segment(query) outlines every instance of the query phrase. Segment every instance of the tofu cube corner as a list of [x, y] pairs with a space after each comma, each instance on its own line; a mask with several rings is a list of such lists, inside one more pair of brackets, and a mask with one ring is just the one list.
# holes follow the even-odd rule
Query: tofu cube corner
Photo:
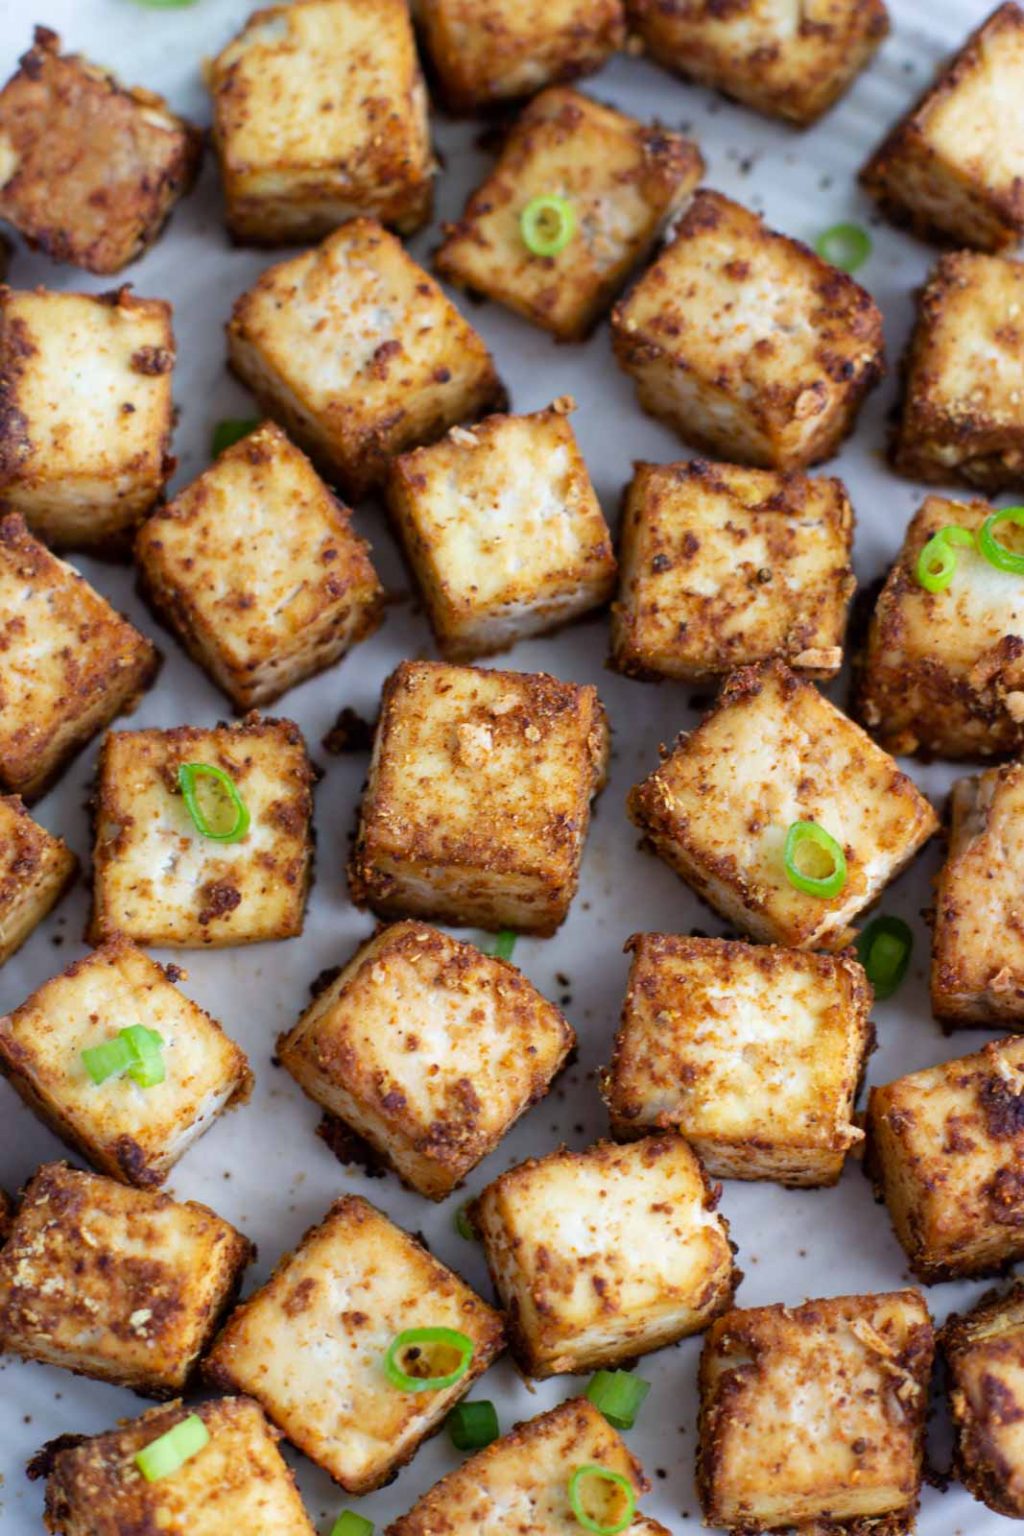
[[78, 859], [62, 839], [35, 822], [18, 796], [1, 796], [0, 801], [0, 967], [7, 962], [54, 907], [74, 880], [78, 870]]
[[950, 1316], [939, 1334], [939, 1344], [947, 1365], [949, 1406], [955, 1430], [954, 1473], [976, 1498], [996, 1512], [1011, 1518], [1024, 1518], [1024, 1324], [1024, 1285], [1018, 1280], [1005, 1290], [988, 1292], [967, 1314]]

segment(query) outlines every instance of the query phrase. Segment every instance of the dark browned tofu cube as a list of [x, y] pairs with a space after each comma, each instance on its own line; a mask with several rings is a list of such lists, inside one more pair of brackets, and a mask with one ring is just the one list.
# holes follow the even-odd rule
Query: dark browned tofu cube
[[50, 833], [32, 819], [18, 796], [0, 796], [0, 965], [4, 964], [20, 947], [53, 907], [73, 880], [78, 868], [78, 860], [61, 838]]
[[952, 1314], [938, 1336], [949, 1372], [949, 1403], [956, 1433], [954, 1471], [976, 1498], [1001, 1515], [1024, 1520], [1024, 1282], [1017, 1281], [1004, 1292], [989, 1292], [965, 1315]]

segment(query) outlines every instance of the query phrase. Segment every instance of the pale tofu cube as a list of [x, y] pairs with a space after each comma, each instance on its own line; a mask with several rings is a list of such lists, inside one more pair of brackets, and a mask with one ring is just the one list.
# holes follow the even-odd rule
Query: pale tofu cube
[[[665, 226], [695, 189], [705, 167], [698, 148], [679, 134], [633, 119], [569, 88], [554, 87], [533, 99], [509, 132], [496, 167], [469, 199], [461, 220], [445, 227], [445, 238], [436, 258], [437, 271], [454, 284], [505, 305], [564, 341], [581, 340], [592, 330], [628, 277], [651, 250]], [[534, 198], [556, 195], [570, 204], [574, 228], [568, 244], [555, 256], [537, 256], [525, 244], [521, 224], [522, 212]]]
[[742, 468], [699, 460], [667, 465], [638, 464], [626, 492], [621, 529], [621, 579], [618, 599], [612, 610], [612, 665], [626, 676], [708, 681], [744, 665], [779, 656], [802, 676], [828, 679], [841, 668], [848, 607], [855, 585], [851, 562], [854, 513], [840, 480]]
[[361, 948], [277, 1044], [280, 1062], [314, 1101], [354, 1130], [413, 1188], [430, 1199], [443, 1200], [494, 1147], [522, 1114], [544, 1096], [575, 1042], [574, 1032], [557, 1008], [546, 1000], [515, 967], [420, 922], [407, 921], [385, 928]]
[[[629, 794], [628, 813], [654, 849], [696, 891], [735, 926], [759, 940], [801, 949], [841, 950], [853, 937], [851, 925], [939, 827], [933, 808], [891, 758], [814, 687], [775, 661], [735, 672], [698, 728], [680, 739], [661, 765]], [[846, 862], [845, 884], [831, 897], [804, 892], [789, 882], [783, 853], [791, 825], [813, 821], [841, 846]]]
[[577, 888], [592, 799], [604, 784], [609, 744], [607, 719], [594, 687], [562, 682], [544, 673], [527, 674], [411, 661], [401, 663], [385, 684], [368, 778], [348, 872], [353, 901], [385, 917], [420, 916], [459, 925], [550, 935], [563, 922]]
[[78, 869], [78, 860], [62, 839], [35, 822], [17, 796], [0, 796], [0, 966], [7, 962], [52, 909], [74, 879]]
[[433, 280], [406, 252], [399, 240], [370, 218], [350, 220], [316, 248], [270, 268], [236, 302], [228, 328], [229, 362], [269, 416], [279, 421], [344, 493], [357, 500], [382, 481], [391, 457], [442, 436], [451, 426], [503, 407], [506, 397], [486, 345]]
[[[415, 1240], [358, 1196], [342, 1196], [320, 1225], [306, 1234], [297, 1250], [280, 1261], [270, 1280], [234, 1312], [206, 1362], [207, 1377], [218, 1387], [250, 1393], [291, 1441], [349, 1492], [363, 1494], [389, 1481], [501, 1351], [504, 1342], [502, 1318]], [[472, 1341], [469, 1370], [452, 1386], [407, 1391], [391, 1383], [383, 1360], [399, 1333], [433, 1327], [453, 1329]], [[433, 1365], [428, 1354], [424, 1370], [441, 1370], [441, 1361]]]
[[939, 1343], [947, 1365], [949, 1405], [955, 1429], [954, 1472], [976, 1498], [998, 1513], [1017, 1519], [1024, 1518], [1024, 1283], [1017, 1281], [1005, 1293], [989, 1292], [965, 1315], [952, 1314], [939, 1334]]
[[550, 631], [610, 599], [614, 586], [616, 566], [610, 533], [568, 418], [576, 403], [567, 397], [530, 416], [491, 416], [472, 429], [457, 427], [441, 442], [400, 457], [391, 465], [387, 502], [425, 599], [437, 643], [447, 660], [463, 661], [505, 650], [520, 640]]

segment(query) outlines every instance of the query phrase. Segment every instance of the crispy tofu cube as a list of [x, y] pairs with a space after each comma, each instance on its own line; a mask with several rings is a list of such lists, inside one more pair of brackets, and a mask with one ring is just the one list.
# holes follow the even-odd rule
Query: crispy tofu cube
[[[320, 1225], [306, 1234], [297, 1250], [281, 1260], [269, 1281], [233, 1313], [205, 1364], [208, 1377], [216, 1386], [250, 1393], [292, 1442], [350, 1493], [364, 1493], [382, 1485], [413, 1456], [421, 1441], [440, 1427], [447, 1413], [500, 1352], [504, 1343], [502, 1318], [415, 1240], [358, 1196], [342, 1196]], [[381, 1363], [398, 1334], [424, 1327], [454, 1328], [472, 1341], [473, 1351], [467, 1372], [450, 1387], [411, 1392], [392, 1385]]]
[[14, 1213], [14, 1206], [10, 1197], [0, 1188], [0, 1247], [5, 1243], [9, 1235]]
[[136, 557], [147, 593], [194, 657], [241, 711], [272, 702], [290, 688], [337, 661], [379, 625], [385, 594], [370, 559], [369, 545], [353, 531], [349, 512], [320, 480], [305, 455], [273, 423], [265, 423], [223, 453], [211, 467], [145, 523], [136, 542]]
[[[497, 166], [470, 198], [460, 221], [446, 227], [444, 241], [436, 258], [437, 269], [449, 282], [502, 303], [566, 342], [584, 339], [601, 317], [633, 269], [648, 255], [665, 225], [695, 189], [705, 167], [698, 148], [679, 134], [640, 122], [571, 89], [555, 87], [544, 92], [527, 106], [506, 139]], [[553, 189], [572, 205], [574, 236], [558, 256], [537, 256], [525, 245], [520, 223], [523, 210], [535, 197], [551, 195]]]
[[269, 415], [280, 422], [331, 479], [355, 500], [380, 483], [392, 456], [442, 436], [452, 425], [504, 406], [506, 396], [485, 344], [433, 280], [405, 251], [400, 241], [371, 219], [355, 218], [317, 247], [269, 269], [236, 302], [227, 333], [231, 365]]
[[456, 427], [441, 442], [400, 457], [390, 466], [388, 503], [424, 597], [438, 645], [448, 660], [462, 661], [508, 649], [521, 639], [547, 632], [610, 599], [617, 570], [611, 536], [568, 418], [576, 403], [568, 396], [529, 416], [492, 415], [473, 429]]
[[434, 1200], [445, 1199], [531, 1105], [544, 1096], [575, 1041], [574, 1032], [557, 1008], [542, 997], [515, 967], [419, 922], [407, 921], [383, 929], [359, 950], [278, 1043], [278, 1058], [311, 1098], [358, 1133], [416, 1191]]
[[182, 1391], [237, 1289], [253, 1250], [247, 1238], [207, 1207], [193, 1202], [177, 1203], [159, 1192], [127, 1188], [114, 1180], [74, 1169], [62, 1162], [43, 1165], [26, 1186], [8, 1240], [0, 1254], [0, 1345], [22, 1356], [159, 1397]]
[[33, 820], [18, 796], [0, 797], [0, 967], [9, 960], [54, 906], [74, 879], [78, 869], [78, 860], [61, 838], [51, 833]]
[[862, 401], [885, 367], [881, 316], [870, 295], [851, 278], [796, 241], [770, 230], [756, 214], [712, 190], [697, 192], [670, 245], [612, 313], [615, 359], [632, 376], [642, 408], [667, 423], [688, 443], [736, 462], [781, 470], [800, 469], [833, 455], [852, 428]]
[[[247, 1100], [253, 1083], [246, 1056], [213, 1018], [182, 994], [164, 969], [124, 938], [116, 937], [45, 983], [10, 1014], [0, 1017], [0, 1068], [24, 1100], [65, 1140], [102, 1171], [129, 1184], [148, 1187], [163, 1182], [175, 1162], [211, 1126], [222, 1111]], [[161, 1034], [165, 1081], [142, 1089], [128, 1076], [111, 1077], [97, 1086], [86, 1071], [81, 1052], [116, 1037], [119, 1030], [142, 1021]]]
[[[94, 885], [90, 935], [92, 943], [124, 934], [143, 945], [195, 948], [226, 946], [289, 938], [301, 934], [312, 873], [312, 769], [299, 728], [287, 720], [262, 719], [254, 713], [235, 725], [108, 733], [101, 749], [95, 810]], [[248, 830], [235, 841], [215, 840], [202, 834], [190, 815], [178, 778], [183, 763], [212, 767], [229, 776], [249, 816]]]
[[592, 799], [604, 784], [609, 744], [607, 719], [594, 687], [562, 682], [544, 673], [528, 674], [405, 661], [387, 679], [348, 877], [353, 900], [385, 917], [413, 915], [469, 926], [551, 935], [565, 918], [577, 887]]
[[488, 1185], [470, 1208], [470, 1219], [480, 1235], [495, 1288], [508, 1315], [511, 1344], [520, 1363], [534, 1378], [611, 1366], [662, 1347], [705, 1328], [711, 1319], [730, 1305], [739, 1276], [734, 1267], [727, 1222], [715, 1210], [717, 1197], [696, 1155], [680, 1135], [652, 1136], [623, 1146], [601, 1141], [580, 1154], [564, 1149], [513, 1168]]
[[0, 519], [0, 786], [29, 800], [37, 799], [58, 778], [74, 755], [119, 713], [131, 711], [156, 675], [160, 659], [154, 647], [71, 567], [50, 553], [29, 531], [19, 514]]
[[[938, 828], [934, 810], [896, 763], [809, 683], [775, 660], [734, 673], [699, 728], [680, 739], [660, 767], [629, 793], [629, 815], [661, 857], [733, 925], [758, 939], [800, 949], [842, 950], [854, 933], [850, 926]], [[814, 821], [843, 848], [847, 869], [845, 884], [833, 898], [802, 892], [788, 881], [783, 852], [791, 824]]]
[[433, 166], [425, 89], [417, 57], [407, 0], [300, 0], [255, 11], [210, 67], [208, 82], [214, 102], [214, 138], [220, 158], [229, 230], [237, 241], [265, 244], [313, 243], [355, 214], [368, 214], [409, 235], [431, 216]]
[[1005, 1293], [989, 1292], [965, 1315], [952, 1314], [942, 1329], [938, 1340], [948, 1368], [950, 1409], [955, 1428], [954, 1470], [958, 1478], [988, 1507], [1011, 1518], [1024, 1518], [1024, 1283], [1017, 1281]]
[[862, 968], [848, 952], [837, 956], [726, 941], [651, 933], [634, 935], [626, 945], [633, 958], [612, 1065], [603, 1075], [602, 1092], [609, 1108], [613, 1134], [624, 1140], [657, 1131], [677, 1130], [685, 1136], [712, 1177], [774, 1180], [792, 1186], [832, 1185], [839, 1179], [846, 1153], [863, 1138], [853, 1123], [854, 1100], [874, 1038], [868, 1015], [873, 995]]
[[60, 38], [48, 28], [36, 26], [33, 45], [0, 93], [0, 216], [11, 223], [29, 243], [57, 261], [68, 262], [97, 274], [114, 274], [143, 253], [157, 239], [176, 201], [191, 187], [200, 163], [202, 132], [172, 112], [161, 97], [143, 89], [125, 88], [112, 74], [77, 55], [60, 55]]
[[912, 1289], [872, 1295], [840, 1296], [792, 1307], [777, 1305], [731, 1311], [711, 1325], [701, 1355], [698, 1486], [706, 1523], [740, 1533], [793, 1528], [868, 1536], [868, 1532], [911, 1533], [921, 1483], [928, 1388], [934, 1345], [933, 1328], [921, 1293]]
[[848, 605], [855, 586], [851, 562], [854, 512], [840, 480], [756, 470], [694, 460], [670, 465], [638, 464], [625, 496], [621, 537], [622, 572], [618, 600], [612, 608], [612, 665], [620, 672], [639, 678], [707, 681], [738, 667], [780, 655], [801, 676], [832, 678], [841, 666]]

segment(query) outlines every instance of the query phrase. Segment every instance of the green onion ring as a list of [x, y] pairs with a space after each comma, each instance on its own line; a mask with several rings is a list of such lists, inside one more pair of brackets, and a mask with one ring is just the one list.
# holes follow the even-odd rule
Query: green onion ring
[[916, 581], [927, 591], [936, 593], [946, 589], [952, 581], [956, 566], [954, 546], [969, 547], [974, 545], [974, 538], [968, 530], [957, 525], [946, 525], [939, 529], [926, 543], [920, 551], [915, 569]]
[[499, 1438], [500, 1428], [497, 1413], [493, 1403], [487, 1400], [459, 1403], [447, 1416], [446, 1423], [451, 1441], [458, 1450], [482, 1450]]
[[204, 1448], [210, 1439], [209, 1431], [199, 1414], [191, 1414], [176, 1424], [167, 1432], [141, 1449], [134, 1457], [135, 1464], [147, 1482], [154, 1482], [172, 1474]]
[[[390, 1343], [384, 1357], [384, 1369], [390, 1383], [402, 1391], [417, 1393], [430, 1390], [443, 1390], [456, 1384], [467, 1374], [474, 1352], [474, 1343], [465, 1333], [445, 1327], [424, 1327], [401, 1331]], [[411, 1375], [400, 1365], [398, 1357], [405, 1351], [431, 1345], [438, 1345], [456, 1352], [459, 1356], [459, 1362], [455, 1369], [443, 1375], [423, 1377]]]
[[[571, 1508], [576, 1520], [583, 1528], [600, 1536], [616, 1536], [631, 1524], [636, 1512], [636, 1494], [632, 1483], [625, 1475], [594, 1464], [588, 1464], [575, 1468], [568, 1483], [568, 1495]], [[581, 1484], [590, 1477], [610, 1484], [621, 1490], [625, 1498], [625, 1509], [620, 1519], [603, 1524], [587, 1513], [583, 1506]]]
[[460, 1205], [455, 1212], [454, 1221], [454, 1227], [459, 1236], [468, 1241], [475, 1241], [477, 1233], [469, 1217], [468, 1211], [470, 1202], [467, 1201]]
[[[209, 839], [222, 842], [236, 842], [244, 837], [250, 827], [250, 814], [233, 780], [225, 771], [214, 765], [199, 762], [179, 764], [178, 780], [190, 818], [201, 835]], [[213, 781], [223, 791], [235, 812], [235, 821], [225, 830], [218, 832], [209, 821], [198, 801], [198, 781], [205, 777]]]
[[216, 458], [227, 449], [247, 436], [261, 423], [259, 418], [244, 419], [230, 418], [219, 421], [214, 427], [211, 439], [211, 455]]
[[523, 242], [531, 254], [541, 257], [552, 257], [558, 255], [570, 243], [576, 227], [576, 216], [571, 203], [563, 197], [550, 195], [536, 197], [529, 201], [522, 210], [520, 216], [520, 231]]
[[872, 241], [866, 230], [854, 223], [839, 223], [824, 231], [816, 242], [816, 253], [832, 265], [848, 273], [855, 271], [868, 259], [872, 251]]
[[871, 984], [876, 1000], [884, 1000], [892, 996], [900, 986], [908, 970], [913, 944], [913, 933], [901, 918], [883, 915], [872, 921], [856, 939], [855, 946], [861, 963]]
[[629, 1430], [634, 1427], [637, 1414], [650, 1390], [650, 1383], [628, 1371], [622, 1370], [598, 1370], [590, 1381], [585, 1394], [588, 1399], [603, 1415], [609, 1424], [619, 1430]]
[[330, 1536], [373, 1536], [375, 1527], [373, 1522], [350, 1510], [345, 1510], [336, 1520], [331, 1528]]
[[1024, 576], [1024, 554], [1009, 549], [995, 539], [995, 529], [1005, 521], [1024, 527], [1024, 507], [1016, 506], [998, 510], [987, 517], [977, 535], [977, 544], [980, 554], [993, 566], [1003, 571]]
[[[825, 899], [834, 898], [844, 889], [847, 877], [847, 863], [842, 847], [827, 831], [814, 821], [802, 820], [793, 823], [788, 829], [784, 849], [784, 864], [787, 877], [792, 886], [803, 893]], [[833, 868], [824, 876], [815, 876], [807, 873], [799, 867], [798, 858], [801, 849], [814, 848], [829, 856]]]

